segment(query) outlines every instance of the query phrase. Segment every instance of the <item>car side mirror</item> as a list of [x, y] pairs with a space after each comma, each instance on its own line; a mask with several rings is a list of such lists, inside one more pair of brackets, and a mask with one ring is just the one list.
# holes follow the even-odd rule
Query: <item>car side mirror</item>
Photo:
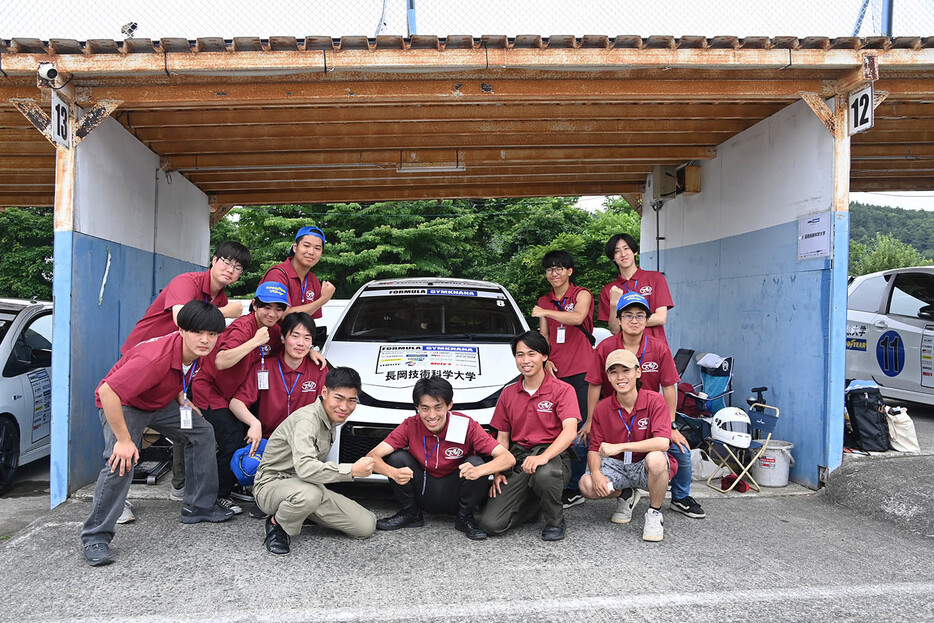
[[917, 317], [932, 320], [934, 320], [934, 305], [925, 305], [920, 308], [917, 313]]
[[30, 363], [34, 366], [39, 367], [50, 367], [52, 364], [52, 351], [48, 349], [35, 348], [31, 350], [31, 359]]

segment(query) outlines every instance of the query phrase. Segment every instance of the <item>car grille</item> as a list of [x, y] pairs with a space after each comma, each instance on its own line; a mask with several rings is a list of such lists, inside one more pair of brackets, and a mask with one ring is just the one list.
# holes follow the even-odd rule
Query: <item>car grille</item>
[[339, 463], [352, 463], [365, 455], [388, 436], [395, 427], [391, 426], [369, 425], [358, 425], [351, 423], [346, 423], [341, 431], [339, 455]]

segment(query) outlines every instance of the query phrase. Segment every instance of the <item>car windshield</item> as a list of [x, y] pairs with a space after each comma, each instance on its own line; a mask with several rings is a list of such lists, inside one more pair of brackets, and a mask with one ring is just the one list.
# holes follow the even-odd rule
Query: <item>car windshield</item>
[[520, 320], [506, 297], [499, 293], [460, 289], [456, 295], [427, 294], [423, 291], [416, 294], [391, 295], [378, 292], [366, 292], [357, 299], [348, 311], [333, 339], [341, 341], [374, 341], [383, 342], [418, 341], [471, 342], [506, 342], [523, 330]]

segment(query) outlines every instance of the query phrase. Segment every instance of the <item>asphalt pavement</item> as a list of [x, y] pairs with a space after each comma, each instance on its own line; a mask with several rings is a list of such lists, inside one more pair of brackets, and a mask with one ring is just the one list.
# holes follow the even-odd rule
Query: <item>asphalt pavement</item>
[[[454, 530], [451, 517], [428, 515], [426, 527], [377, 534], [360, 542], [319, 527], [305, 527], [288, 556], [270, 555], [262, 546], [263, 522], [242, 515], [224, 524], [183, 525], [178, 522], [180, 503], [167, 500], [167, 479], [155, 487], [133, 488], [138, 521], [118, 528], [112, 547], [116, 564], [90, 569], [84, 561], [78, 535], [91, 503], [85, 492], [46, 512], [0, 545], [0, 586], [8, 587], [0, 621], [500, 621], [601, 621], [606, 620], [707, 621], [712, 619], [797, 621], [934, 620], [934, 530], [930, 529], [934, 456], [888, 456], [848, 456], [825, 488], [815, 493], [794, 485], [758, 493], [721, 494], [695, 482], [694, 493], [709, 513], [705, 520], [690, 519], [665, 508], [665, 540], [656, 544], [640, 540], [646, 501], [641, 502], [630, 525], [611, 524], [612, 501], [588, 502], [567, 511], [568, 533], [564, 542], [542, 543], [539, 525], [528, 525], [502, 536], [473, 543]], [[383, 517], [395, 511], [386, 486], [350, 485], [343, 489]], [[934, 415], [913, 412], [923, 450], [934, 449]]]

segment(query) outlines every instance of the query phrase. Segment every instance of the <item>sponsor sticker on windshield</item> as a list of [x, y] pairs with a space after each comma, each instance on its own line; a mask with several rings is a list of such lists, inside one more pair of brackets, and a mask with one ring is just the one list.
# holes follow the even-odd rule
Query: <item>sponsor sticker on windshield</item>
[[395, 381], [412, 380], [437, 376], [450, 380], [474, 381], [480, 373], [479, 347], [472, 346], [436, 345], [385, 345], [380, 347], [375, 373], [384, 375], [386, 381]]

